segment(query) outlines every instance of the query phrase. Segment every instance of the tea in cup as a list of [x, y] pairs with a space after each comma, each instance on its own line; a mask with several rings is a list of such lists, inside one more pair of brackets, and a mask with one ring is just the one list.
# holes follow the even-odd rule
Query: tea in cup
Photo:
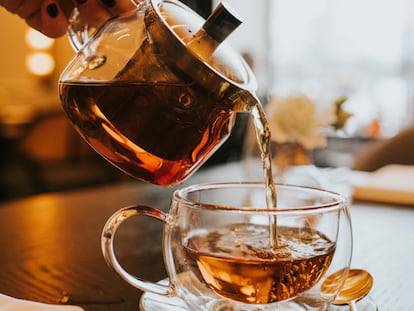
[[[328, 191], [297, 186], [277, 185], [278, 205], [276, 209], [266, 207], [264, 183], [216, 183], [195, 185], [174, 191], [169, 211], [165, 213], [155, 208], [138, 205], [124, 208], [115, 213], [105, 225], [102, 237], [102, 245], [104, 256], [108, 263], [124, 280], [140, 290], [166, 296], [180, 298], [190, 310], [326, 310], [342, 286], [341, 279], [337, 283], [337, 289], [333, 289], [329, 295], [321, 295], [320, 286], [326, 277], [343, 268], [344, 274], [337, 277], [344, 280], [349, 267], [352, 250], [352, 230], [346, 200], [340, 195]], [[127, 219], [134, 216], [149, 216], [164, 222], [163, 247], [164, 260], [170, 284], [152, 283], [131, 275], [121, 267], [114, 252], [114, 238], [117, 228]]]

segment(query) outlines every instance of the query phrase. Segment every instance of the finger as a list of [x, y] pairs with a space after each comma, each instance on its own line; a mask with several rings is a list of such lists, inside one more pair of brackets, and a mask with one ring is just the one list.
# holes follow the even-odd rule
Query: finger
[[45, 0], [41, 5], [39, 10], [37, 10], [35, 14], [26, 19], [27, 24], [32, 27], [41, 32], [47, 36], [54, 38], [60, 37], [66, 33], [68, 23], [67, 18], [58, 2], [53, 0]]
[[[100, 0], [101, 3], [112, 15], [117, 16], [121, 14], [132, 10], [136, 8], [136, 5], [132, 3], [134, 2], [129, 0]], [[137, 0], [139, 1], [135, 0], [134, 1], [139, 2], [141, 1]]]
[[74, 3], [70, 0], [54, 0], [57, 1], [59, 3], [60, 7], [64, 13], [67, 18], [69, 18], [71, 15], [73, 11], [74, 7]]
[[26, 19], [37, 13], [40, 9], [41, 4], [42, 0], [34, 0], [30, 1], [22, 0], [19, 0], [15, 1], [6, 1], [2, 2], [2, 4], [5, 8], [11, 12], [20, 16], [21, 18]]
[[25, 0], [0, 0], [0, 6], [3, 6], [5, 9], [14, 14], [17, 14], [17, 12], [21, 7], [26, 5], [25, 2]]
[[76, 5], [83, 20], [87, 21], [87, 25], [98, 28], [101, 25], [113, 15], [108, 11], [96, 0], [76, 0]]
[[0, 5], [4, 7], [7, 10], [12, 13], [15, 13], [20, 6], [24, 3], [24, 0], [0, 0]]

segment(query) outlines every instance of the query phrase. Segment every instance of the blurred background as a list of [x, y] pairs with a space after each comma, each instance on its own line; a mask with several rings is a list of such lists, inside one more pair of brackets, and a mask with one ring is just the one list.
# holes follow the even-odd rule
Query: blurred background
[[[347, 97], [344, 107], [352, 116], [341, 131], [328, 132], [328, 146], [314, 152], [315, 165], [327, 167], [347, 166], [362, 169], [375, 169], [356, 165], [359, 157], [378, 145], [389, 141], [410, 130], [414, 122], [414, 3], [410, 0], [258, 0], [227, 0], [245, 21], [228, 39], [252, 66], [259, 83], [258, 94], [265, 106], [269, 97], [281, 97], [297, 93], [305, 94], [317, 102], [332, 102], [341, 97]], [[65, 37], [55, 40], [47, 39], [26, 26], [25, 22], [0, 8], [0, 39], [2, 47], [0, 54], [0, 201], [37, 193], [86, 187], [128, 179], [100, 157], [81, 140], [64, 115], [57, 96], [57, 82], [60, 73], [74, 54]], [[240, 116], [231, 138], [206, 165], [241, 160], [245, 133], [246, 116]], [[205, 17], [219, 2], [215, 0], [184, 1]], [[408, 135], [408, 140], [392, 149], [396, 155], [398, 147], [413, 149], [414, 135]], [[414, 162], [413, 150], [403, 150], [404, 162]]]

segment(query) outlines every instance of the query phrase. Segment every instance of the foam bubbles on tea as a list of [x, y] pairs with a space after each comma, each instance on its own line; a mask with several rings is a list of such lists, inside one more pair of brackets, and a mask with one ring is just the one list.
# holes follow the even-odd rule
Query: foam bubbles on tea
[[278, 245], [276, 249], [269, 247], [269, 226], [245, 224], [237, 224], [218, 228], [205, 232], [195, 232], [188, 237], [185, 242], [185, 250], [194, 273], [217, 294], [236, 301], [252, 304], [265, 304], [285, 300], [296, 296], [314, 286], [320, 279], [330, 265], [335, 248], [335, 243], [321, 233], [310, 228], [286, 227], [282, 226], [278, 227]]

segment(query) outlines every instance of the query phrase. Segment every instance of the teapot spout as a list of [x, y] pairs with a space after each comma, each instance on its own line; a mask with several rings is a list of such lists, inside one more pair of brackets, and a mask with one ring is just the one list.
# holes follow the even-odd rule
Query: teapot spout
[[237, 112], [244, 112], [249, 113], [259, 105], [261, 105], [260, 101], [255, 93], [255, 92], [250, 91], [246, 90], [240, 90], [240, 91], [234, 94], [233, 105], [233, 110]]

